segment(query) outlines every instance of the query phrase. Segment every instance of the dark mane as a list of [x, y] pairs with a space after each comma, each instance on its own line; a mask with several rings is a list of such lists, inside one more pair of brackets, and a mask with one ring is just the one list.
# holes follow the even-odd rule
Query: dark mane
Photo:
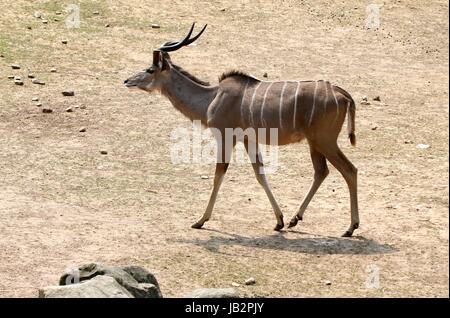
[[231, 71], [224, 72], [219, 78], [219, 82], [221, 82], [227, 78], [232, 77], [241, 77], [251, 79], [255, 81], [259, 81], [257, 79], [242, 71], [238, 70], [229, 70]]
[[210, 86], [210, 83], [199, 79], [185, 70], [179, 66], [172, 63], [171, 66], [184, 75], [193, 81], [201, 85], [206, 86]]

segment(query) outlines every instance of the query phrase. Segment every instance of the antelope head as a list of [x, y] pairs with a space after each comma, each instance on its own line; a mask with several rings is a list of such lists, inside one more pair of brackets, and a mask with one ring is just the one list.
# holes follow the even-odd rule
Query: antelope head
[[138, 73], [124, 81], [125, 87], [139, 89], [149, 92], [160, 89], [167, 80], [171, 69], [171, 64], [170, 57], [168, 53], [177, 50], [194, 42], [199, 38], [206, 28], [207, 24], [203, 28], [195, 37], [191, 38], [192, 33], [194, 29], [195, 23], [194, 21], [187, 35], [181, 40], [177, 42], [171, 42], [173, 41], [166, 42], [158, 48], [153, 51], [153, 61], [150, 67]]

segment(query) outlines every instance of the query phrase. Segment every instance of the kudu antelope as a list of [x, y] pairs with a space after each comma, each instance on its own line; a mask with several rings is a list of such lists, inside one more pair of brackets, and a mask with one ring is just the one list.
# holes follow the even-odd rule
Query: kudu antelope
[[284, 228], [283, 215], [270, 189], [264, 173], [263, 164], [258, 144], [261, 140], [260, 135], [252, 139], [246, 135], [240, 140], [236, 139], [229, 147], [224, 140], [226, 128], [245, 130], [263, 128], [278, 128], [278, 145], [283, 145], [307, 139], [314, 170], [314, 180], [296, 215], [290, 220], [289, 227], [295, 226], [301, 220], [308, 205], [321, 184], [328, 174], [327, 160], [342, 174], [349, 188], [351, 209], [351, 224], [343, 236], [351, 236], [359, 224], [357, 196], [357, 170], [337, 146], [337, 139], [348, 112], [348, 134], [351, 144], [355, 145], [355, 104], [350, 94], [338, 86], [332, 85], [327, 81], [261, 81], [242, 72], [232, 71], [221, 75], [218, 86], [212, 86], [198, 79], [172, 62], [168, 53], [179, 49], [192, 43], [204, 32], [206, 25], [195, 37], [191, 38], [195, 22], [185, 38], [178, 42], [166, 42], [153, 52], [153, 63], [149, 68], [127, 79], [124, 83], [128, 88], [136, 88], [149, 92], [158, 91], [168, 98], [175, 108], [192, 120], [199, 120], [206, 126], [222, 133], [216, 136], [218, 148], [218, 159], [216, 166], [213, 189], [205, 214], [191, 227], [200, 228], [210, 219], [219, 189], [230, 162], [231, 153], [237, 141], [243, 142], [251, 161], [257, 179], [264, 189], [274, 210], [277, 222], [275, 230]]

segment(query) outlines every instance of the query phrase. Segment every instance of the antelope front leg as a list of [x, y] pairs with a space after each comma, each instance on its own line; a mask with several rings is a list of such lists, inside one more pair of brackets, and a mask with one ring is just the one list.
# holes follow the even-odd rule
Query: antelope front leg
[[204, 223], [210, 219], [215, 202], [221, 185], [225, 174], [228, 168], [229, 164], [230, 163], [217, 163], [216, 168], [214, 180], [214, 185], [213, 189], [208, 205], [204, 214], [201, 219], [192, 225], [192, 228], [200, 229], [203, 225]]
[[216, 200], [220, 187], [223, 181], [224, 176], [228, 168], [232, 153], [235, 143], [233, 140], [225, 140], [225, 135], [217, 130], [211, 130], [215, 135], [217, 143], [217, 160], [214, 181], [213, 191], [212, 191], [208, 205], [202, 217], [195, 223], [190, 227], [194, 228], [199, 229], [204, 225], [204, 223], [210, 219]]
[[271, 191], [265, 175], [264, 168], [260, 151], [257, 143], [251, 143], [247, 141], [244, 144], [251, 161], [254, 172], [257, 179], [264, 189], [268, 197], [274, 211], [276, 218], [277, 224], [273, 230], [277, 231], [281, 230], [284, 226], [283, 215]]

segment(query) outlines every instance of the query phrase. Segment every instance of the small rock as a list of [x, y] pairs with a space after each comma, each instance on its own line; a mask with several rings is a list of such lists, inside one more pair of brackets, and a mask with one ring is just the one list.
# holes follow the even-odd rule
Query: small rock
[[64, 111], [69, 112], [73, 112], [73, 111], [72, 107], [69, 107]]
[[55, 18], [53, 19], [55, 22], [59, 22], [61, 20], [59, 18]]
[[62, 92], [63, 96], [74, 96], [74, 91], [64, 91]]
[[32, 79], [36, 77], [35, 76], [33, 73], [30, 73], [26, 76], [29, 76], [27, 77]]
[[85, 105], [81, 105], [80, 107], [79, 105], [80, 109], [86, 109], [86, 106]]
[[431, 145], [425, 144], [418, 144], [416, 147], [419, 149], [428, 149], [430, 146]]
[[84, 127], [83, 127], [79, 129], [79, 132], [86, 132], [86, 128]]
[[10, 75], [9, 74], [8, 79], [13, 79], [16, 77], [14, 75]]
[[381, 101], [380, 96], [377, 96], [372, 99], [375, 101]]
[[368, 97], [367, 96], [363, 96], [362, 99], [362, 101], [367, 101], [368, 99]]
[[94, 15], [98, 15], [101, 13], [98, 11], [94, 11], [93, 13]]
[[51, 67], [50, 72], [55, 73], [57, 72], [57, 69], [56, 68], [52, 68]]
[[374, 126], [370, 129], [374, 131], [377, 130], [378, 126]]
[[202, 174], [201, 179], [209, 179], [209, 176], [203, 175]]
[[37, 79], [32, 79], [31, 83], [32, 82], [34, 84], [41, 85], [45, 85], [45, 82], [40, 81]]
[[234, 287], [238, 287], [241, 285], [239, 283], [233, 282], [230, 284]]
[[364, 101], [364, 100], [359, 103], [362, 105], [370, 105], [370, 102], [366, 101]]
[[17, 64], [12, 64], [11, 67], [13, 69], [20, 69], [21, 67]]
[[37, 102], [38, 100], [39, 102], [39, 98], [37, 97], [33, 97], [32, 100], [33, 101]]
[[413, 144], [414, 142], [410, 140], [407, 140], [403, 142], [406, 144]]
[[51, 109], [47, 108], [43, 108], [42, 111], [44, 113], [51, 113], [54, 111]]
[[268, 77], [268, 73], [266, 71], [263, 75], [264, 78], [267, 78]]
[[327, 280], [325, 281], [325, 285], [330, 286], [332, 284], [331, 281]]
[[36, 103], [36, 105], [37, 107], [41, 107], [42, 105], [42, 103], [38, 102], [40, 103]]
[[104, 25], [106, 26], [104, 27], [109, 28], [110, 26], [110, 24], [108, 23]]
[[28, 31], [29, 30], [32, 30], [32, 27], [31, 26], [27, 26]]
[[252, 277], [248, 278], [247, 281], [246, 279], [244, 283], [246, 284], [244, 285], [252, 285], [256, 284], [256, 280]]
[[151, 24], [151, 28], [158, 29], [160, 28], [160, 25], [158, 24]]
[[21, 78], [19, 77], [15, 77], [14, 79], [14, 83], [17, 85], [22, 86], [24, 84]]
[[225, 12], [226, 10], [226, 8], [221, 8], [220, 10], [221, 12]]
[[109, 153], [107, 151], [103, 150], [102, 150], [99, 152], [103, 155], [107, 155]]
[[36, 13], [35, 11], [33, 15], [35, 18], [39, 18], [38, 19], [42, 17], [42, 14], [41, 13], [36, 11]]
[[42, 20], [43, 25], [44, 24], [48, 24], [48, 20], [44, 20], [46, 19]]
[[59, 11], [56, 11], [55, 13], [56, 15], [60, 15], [63, 14]]
[[66, 40], [62, 40], [61, 42], [62, 44], [66, 44], [69, 42]]
[[0, 54], [0, 58], [4, 58], [4, 54]]

